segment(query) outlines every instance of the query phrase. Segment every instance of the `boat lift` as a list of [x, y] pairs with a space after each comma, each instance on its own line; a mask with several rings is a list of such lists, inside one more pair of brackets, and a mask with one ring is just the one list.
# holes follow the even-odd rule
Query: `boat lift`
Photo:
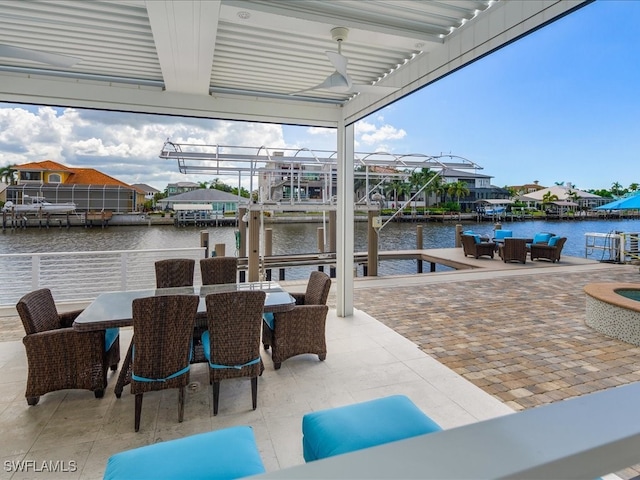
[[[322, 212], [324, 226], [327, 212], [335, 220], [336, 203], [335, 188], [337, 184], [337, 150], [312, 150], [307, 148], [255, 147], [179, 143], [166, 140], [158, 157], [169, 160], [176, 160], [180, 173], [231, 176], [237, 176], [239, 187], [243, 180], [248, 180], [250, 192], [258, 191], [257, 197], [246, 203], [249, 232], [248, 281], [259, 281], [260, 256], [264, 260], [264, 252], [259, 253], [259, 234], [251, 234], [251, 229], [264, 231], [263, 217], [265, 212], [299, 211], [310, 212]], [[367, 212], [369, 220], [369, 230], [376, 238], [369, 237], [368, 275], [377, 276], [378, 254], [378, 234], [390, 220], [382, 224], [379, 214], [383, 204], [379, 189], [385, 182], [397, 179], [405, 180], [416, 170], [429, 169], [440, 175], [446, 169], [482, 171], [482, 167], [465, 158], [450, 154], [431, 155], [421, 154], [396, 154], [384, 152], [354, 152], [354, 180], [364, 182], [365, 195], [354, 203], [355, 210]], [[335, 251], [335, 239], [329, 239], [329, 251]], [[416, 197], [429, 185], [427, 181], [412, 198]], [[238, 220], [243, 219], [245, 210], [239, 207]], [[242, 239], [245, 222], [239, 221]], [[403, 209], [398, 204], [392, 218]], [[245, 250], [241, 248], [238, 256], [245, 257]], [[328, 245], [325, 228], [324, 244]]]

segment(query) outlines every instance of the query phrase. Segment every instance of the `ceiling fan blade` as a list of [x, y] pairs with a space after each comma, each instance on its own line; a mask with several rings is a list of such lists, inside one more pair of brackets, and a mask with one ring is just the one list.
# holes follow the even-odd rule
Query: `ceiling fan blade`
[[291, 95], [293, 95], [313, 90], [329, 90], [339, 92], [346, 92], [350, 90], [351, 86], [350, 79], [346, 78], [337, 71], [327, 77], [323, 82], [313, 87], [307, 89], [292, 93]]
[[357, 85], [353, 84], [349, 92], [360, 93], [372, 94], [379, 95], [385, 95], [393, 93], [400, 88], [394, 87], [383, 86], [373, 85], [363, 85], [359, 84]]
[[46, 52], [30, 49], [2, 44], [0, 44], [0, 57], [16, 58], [17, 59], [30, 61], [58, 67], [70, 67], [82, 60], [79, 58], [53, 53]]
[[348, 63], [348, 59], [344, 56], [338, 53], [331, 51], [325, 51], [326, 54], [334, 67], [338, 73], [340, 73], [343, 77], [348, 78], [347, 67]]

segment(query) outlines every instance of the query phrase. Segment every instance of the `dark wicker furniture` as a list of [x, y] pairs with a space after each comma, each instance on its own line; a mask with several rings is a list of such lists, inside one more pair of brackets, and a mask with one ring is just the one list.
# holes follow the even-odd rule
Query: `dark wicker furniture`
[[193, 281], [195, 260], [191, 259], [168, 259], [155, 262], [156, 288], [169, 288], [176, 287], [193, 286]]
[[201, 273], [202, 285], [208, 285], [232, 283], [237, 283], [237, 271], [238, 261], [236, 257], [210, 257], [212, 258], [201, 259], [199, 262]]
[[554, 263], [560, 261], [560, 257], [562, 249], [567, 239], [566, 237], [560, 237], [554, 246], [550, 246], [547, 244], [531, 244], [530, 249], [530, 254], [531, 260], [538, 259], [544, 259], [549, 260]]
[[[238, 262], [236, 257], [210, 257], [212, 258], [201, 259], [199, 262], [201, 273], [202, 285], [233, 284], [237, 283], [237, 268]], [[192, 359], [192, 363], [197, 363], [206, 362], [203, 349], [201, 338], [202, 333], [208, 329], [207, 312], [200, 312], [196, 317], [194, 333], [194, 353]]]
[[266, 295], [263, 291], [238, 291], [211, 294], [206, 296], [206, 305], [208, 317], [208, 329], [203, 335], [203, 342], [206, 342], [205, 353], [209, 362], [209, 375], [210, 381], [213, 385], [213, 414], [217, 415], [218, 409], [220, 382], [226, 379], [245, 377], [251, 378], [252, 406], [255, 411], [257, 404], [257, 378], [262, 374], [264, 367], [260, 354], [260, 328]]
[[28, 376], [25, 396], [29, 405], [37, 405], [40, 396], [50, 392], [65, 389], [85, 389], [93, 391], [96, 398], [102, 397], [107, 384], [107, 369], [116, 370], [120, 359], [119, 336], [115, 340], [109, 349], [105, 351], [105, 331], [79, 332], [72, 328], [73, 321], [82, 312], [80, 310], [58, 314], [50, 289], [41, 289], [24, 295], [18, 302], [16, 307], [25, 329], [26, 335], [23, 339], [28, 359]]
[[477, 259], [481, 256], [489, 256], [494, 259], [494, 253], [497, 245], [493, 242], [476, 242], [475, 237], [471, 235], [467, 235], [463, 234], [461, 237], [462, 244], [465, 257], [470, 255], [475, 257]]
[[183, 421], [185, 388], [189, 382], [189, 371], [192, 335], [199, 301], [198, 295], [167, 295], [133, 299], [132, 306], [134, 335], [131, 374], [131, 393], [135, 395], [135, 431], [139, 431], [143, 396], [145, 392], [174, 388], [179, 388], [179, 407], [178, 418], [179, 422]]
[[499, 246], [499, 255], [504, 263], [516, 261], [525, 264], [527, 256], [527, 244], [530, 239], [518, 238], [514, 238], [506, 237], [502, 245]]
[[325, 360], [327, 352], [325, 334], [325, 326], [328, 309], [326, 303], [331, 285], [331, 278], [323, 272], [313, 271], [310, 276], [305, 293], [290, 293], [296, 300], [296, 306], [291, 310], [285, 312], [273, 313], [273, 330], [266, 321], [263, 321], [262, 334], [262, 340], [265, 350], [272, 349], [272, 358], [275, 369], [280, 369], [282, 361], [294, 356], [302, 354], [317, 354], [321, 361]]

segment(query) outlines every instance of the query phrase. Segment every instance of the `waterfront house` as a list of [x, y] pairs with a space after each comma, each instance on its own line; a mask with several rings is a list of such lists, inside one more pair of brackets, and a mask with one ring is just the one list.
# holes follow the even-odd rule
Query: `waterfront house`
[[132, 187], [137, 189], [138, 191], [143, 193], [145, 200], [153, 200], [156, 194], [161, 191], [149, 185], [142, 183], [131, 184]]
[[179, 182], [175, 183], [171, 183], [167, 185], [166, 190], [166, 195], [171, 196], [176, 195], [196, 190], [197, 190], [201, 187], [197, 184], [192, 182]]
[[[543, 203], [551, 204], [554, 202], [562, 202], [556, 205], [559, 211], [562, 210], [566, 211], [566, 207], [572, 207], [567, 202], [573, 203], [575, 208], [579, 208], [584, 210], [588, 210], [604, 204], [611, 200], [595, 194], [580, 190], [574, 187], [570, 182], [565, 185], [555, 185], [551, 187], [545, 188], [519, 196], [517, 200], [527, 203], [527, 206], [542, 208]], [[544, 201], [548, 199], [551, 201]]]
[[139, 194], [135, 188], [117, 179], [92, 168], [79, 168], [71, 167], [49, 160], [45, 160], [15, 166], [18, 176], [16, 185], [7, 186], [6, 200], [19, 204], [30, 197], [43, 197], [51, 203], [59, 203], [70, 202], [75, 203], [77, 212], [100, 211], [123, 212], [129, 212], [137, 209], [140, 201], [144, 202], [144, 196]]
[[201, 205], [211, 206], [214, 213], [222, 215], [226, 212], [236, 212], [239, 204], [244, 204], [248, 203], [248, 199], [219, 190], [215, 189], [205, 189], [201, 188], [176, 195], [172, 195], [157, 202], [158, 207], [164, 210], [170, 210], [174, 209], [176, 205], [180, 205], [183, 210], [189, 205], [193, 206], [193, 210], [198, 210]]

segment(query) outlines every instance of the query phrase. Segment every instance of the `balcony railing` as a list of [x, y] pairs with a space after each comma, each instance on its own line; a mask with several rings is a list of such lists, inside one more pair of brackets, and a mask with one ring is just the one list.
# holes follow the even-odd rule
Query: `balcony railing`
[[[91, 300], [103, 292], [155, 288], [155, 261], [170, 258], [193, 258], [197, 261], [205, 256], [205, 248], [196, 248], [71, 252], [56, 252], [0, 255], [0, 269], [3, 279], [0, 289], [0, 306], [12, 306], [27, 292], [41, 288], [50, 288], [57, 302], [67, 302]], [[200, 272], [196, 265], [194, 272], [194, 284], [200, 284]]]

